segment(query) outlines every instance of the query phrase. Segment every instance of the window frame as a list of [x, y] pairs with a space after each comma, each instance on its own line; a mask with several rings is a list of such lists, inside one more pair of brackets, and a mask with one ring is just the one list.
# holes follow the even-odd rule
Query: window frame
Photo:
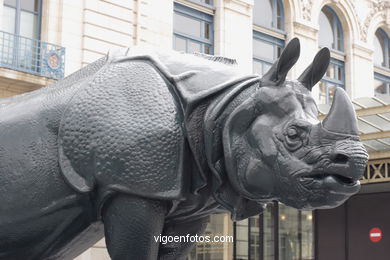
[[[273, 242], [272, 247], [272, 259], [275, 260], [279, 259], [281, 255], [280, 254], [281, 246], [279, 241], [281, 237], [280, 216], [280, 202], [274, 201], [269, 203], [267, 207], [270, 212], [270, 219], [272, 228], [270, 234], [272, 238]], [[265, 252], [265, 246], [264, 242], [265, 232], [265, 219], [263, 212], [259, 215], [250, 218], [258, 218], [259, 226], [259, 232], [256, 231], [255, 234], [257, 237], [257, 241], [259, 241], [259, 254], [257, 260], [262, 260], [266, 259]], [[293, 209], [297, 211], [297, 228], [298, 244], [299, 248], [298, 251], [299, 259], [303, 259], [302, 248], [303, 244], [301, 239], [302, 231], [303, 215], [301, 210]], [[251, 222], [249, 217], [247, 223], [248, 240], [242, 242], [247, 243], [247, 255], [248, 260], [253, 259], [253, 257], [251, 254], [251, 235], [253, 234], [251, 231]], [[239, 225], [245, 228], [245, 225], [238, 224], [237, 222], [233, 222], [233, 235], [234, 239], [233, 250], [233, 259], [235, 259], [239, 256], [237, 253], [237, 226]], [[315, 227], [314, 215], [314, 211], [311, 211], [312, 219], [311, 218], [313, 237], [312, 235], [313, 244], [314, 246], [315, 235], [314, 231]], [[312, 255], [315, 260], [315, 247], [313, 247]]]
[[374, 95], [377, 96], [386, 95], [390, 95], [390, 42], [390, 38], [386, 32], [381, 28], [378, 28], [375, 32], [374, 38], [375, 36], [376, 38], [376, 33], [379, 32], [384, 38], [384, 53], [381, 53], [381, 55], [384, 55], [384, 60], [385, 66], [382, 66], [382, 64], [376, 64], [374, 59], [373, 57], [374, 75], [374, 80], [377, 80], [382, 82], [387, 85], [386, 86], [386, 94], [377, 93], [375, 90], [375, 84], [374, 87]]
[[387, 85], [386, 86], [387, 93], [383, 94], [382, 94], [375, 92], [375, 88], [374, 91], [374, 95], [377, 96], [386, 95], [390, 95], [390, 73], [387, 75], [381, 74], [377, 72], [374, 72], [374, 80], [377, 80], [382, 82]]
[[390, 49], [389, 51], [390, 45], [390, 39], [388, 35], [382, 28], [378, 28], [375, 32], [374, 38], [375, 36], [376, 38], [376, 33], [377, 32], [383, 36], [384, 40], [384, 53], [382, 53], [384, 56], [384, 60], [385, 66], [375, 64], [375, 59], [374, 62], [374, 66], [377, 67], [387, 70], [389, 70], [390, 68]]
[[[269, 1], [273, 1], [272, 6], [272, 26], [270, 27], [255, 23], [254, 18], [256, 14], [255, 13], [255, 12], [252, 13], [253, 17], [253, 25], [269, 29], [274, 30], [274, 31], [284, 33], [285, 31], [285, 19], [284, 6], [282, 0], [271, 0]], [[281, 17], [280, 15], [281, 23], [281, 28], [279, 28], [277, 27], [278, 23], [277, 6], [280, 6], [281, 12]], [[259, 1], [265, 1], [263, 0], [254, 0], [254, 5], [256, 5], [256, 2]]]
[[[333, 65], [339, 67], [341, 70], [341, 80], [339, 80], [332, 78], [326, 76], [326, 73], [321, 80], [326, 86], [325, 99], [325, 104], [330, 104], [330, 87], [334, 86], [343, 88], [344, 90], [346, 89], [345, 84], [345, 65], [344, 61], [333, 58], [331, 58], [329, 64], [329, 65]], [[322, 95], [321, 91], [319, 94]]]
[[[319, 47], [328, 47], [331, 52], [331, 56], [330, 60], [329, 65], [333, 65], [339, 67], [341, 70], [341, 79], [339, 80], [332, 78], [326, 76], [326, 73], [320, 81], [325, 84], [326, 89], [325, 96], [325, 104], [330, 104], [330, 85], [343, 88], [345, 91], [346, 87], [345, 82], [346, 82], [345, 67], [345, 58], [344, 60], [345, 55], [344, 51], [345, 49], [344, 34], [341, 22], [336, 12], [329, 6], [325, 5], [321, 10], [322, 13], [324, 8], [326, 10], [332, 15], [332, 23], [331, 23], [334, 42], [336, 48], [331, 47], [327, 46], [322, 46], [319, 41]], [[340, 42], [341, 46], [339, 46], [337, 35], [338, 30], [340, 33]], [[319, 99], [323, 94], [320, 89], [319, 94]]]
[[21, 4], [21, 0], [15, 0], [16, 2], [16, 6], [7, 5], [4, 1], [3, 5], [7, 7], [15, 9], [15, 29], [13, 33], [14, 34], [18, 36], [20, 36], [20, 30], [21, 12], [27, 12], [37, 16], [37, 24], [38, 22], [37, 32], [34, 39], [38, 39], [38, 41], [41, 37], [42, 19], [42, 0], [38, 0], [38, 5], [37, 10], [36, 12], [28, 10], [22, 9]]
[[190, 2], [203, 6], [210, 8], [213, 8], [214, 4], [214, 0], [210, 0], [210, 4], [209, 4], [205, 2], [207, 0], [185, 0], [189, 2]]
[[[341, 22], [336, 12], [330, 7], [325, 5], [321, 10], [322, 13], [324, 8], [325, 9], [331, 13], [333, 19], [332, 20], [331, 26], [332, 28], [333, 38], [335, 41], [334, 43], [336, 48], [330, 47], [330, 50], [336, 53], [343, 54], [345, 50], [344, 45], [345, 45], [344, 40], [344, 34]], [[337, 35], [337, 31], [341, 32], [340, 33], [340, 38], [341, 46], [339, 46]], [[327, 46], [322, 46], [319, 42], [320, 47], [329, 47]]]
[[189, 7], [180, 4], [175, 2], [174, 5], [174, 15], [176, 14], [201, 22], [201, 35], [204, 35], [204, 25], [209, 23], [210, 29], [209, 33], [210, 35], [209, 39], [208, 39], [191, 35], [184, 32], [180, 32], [175, 29], [175, 25], [173, 22], [173, 49], [176, 49], [175, 42], [175, 37], [180, 38], [186, 40], [186, 52], [188, 49], [188, 42], [190, 41], [195, 42], [201, 45], [201, 52], [205, 52], [204, 51], [205, 46], [207, 46], [211, 49], [209, 54], [214, 54], [214, 17], [211, 15]]
[[[274, 46], [274, 51], [273, 56], [274, 54], [274, 59], [272, 60], [265, 59], [261, 57], [255, 56], [254, 52], [253, 54], [252, 52], [252, 63], [256, 62], [266, 64], [270, 66], [271, 66], [278, 57], [277, 49], [278, 47], [282, 49], [285, 47], [285, 40], [269, 35], [265, 34], [265, 33], [254, 30], [253, 31], [253, 41], [261, 41], [270, 44]], [[264, 74], [267, 71], [263, 71]]]

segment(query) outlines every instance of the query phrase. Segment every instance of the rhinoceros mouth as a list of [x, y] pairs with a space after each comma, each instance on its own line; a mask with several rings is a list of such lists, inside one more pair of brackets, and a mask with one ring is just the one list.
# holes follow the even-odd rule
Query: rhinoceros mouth
[[306, 178], [311, 178], [315, 180], [323, 180], [329, 177], [333, 178], [339, 183], [347, 185], [355, 185], [358, 181], [351, 177], [345, 176], [340, 174], [326, 173], [319, 173], [321, 174], [316, 174], [309, 176], [303, 177]]
[[353, 194], [359, 191], [360, 187], [360, 183], [358, 179], [353, 177], [347, 176], [339, 173], [323, 172], [324, 173], [319, 173], [303, 176], [302, 175], [302, 180], [306, 181], [308, 185], [314, 185], [318, 187], [318, 185], [328, 190], [332, 193], [345, 194]]

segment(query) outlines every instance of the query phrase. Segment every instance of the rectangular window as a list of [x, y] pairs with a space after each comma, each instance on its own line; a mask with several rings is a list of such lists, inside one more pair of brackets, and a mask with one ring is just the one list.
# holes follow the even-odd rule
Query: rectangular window
[[248, 260], [314, 260], [314, 252], [313, 219], [311, 211], [300, 211], [276, 202], [267, 205], [267, 207], [261, 215], [252, 217], [247, 220], [240, 221], [235, 223], [235, 245], [233, 259]]
[[[224, 260], [224, 246], [229, 242], [219, 242], [221, 243], [213, 242], [198, 242], [194, 248], [188, 256], [186, 260]], [[203, 236], [210, 236], [211, 240], [215, 236], [221, 237], [226, 235], [224, 228], [227, 218], [226, 214], [219, 214], [215, 215], [210, 215], [210, 219]]]
[[284, 46], [284, 40], [255, 31], [253, 33], [254, 36], [253, 41], [253, 72], [258, 74], [261, 76], [265, 74], [271, 66], [275, 60], [279, 57]]
[[329, 66], [325, 75], [319, 84], [320, 93], [319, 94], [319, 103], [322, 104], [331, 104], [333, 99], [334, 92], [336, 87], [340, 87], [344, 89], [345, 89], [345, 81], [344, 62], [333, 58], [331, 58]]
[[59, 46], [47, 43], [40, 42], [41, 20], [41, 14], [42, 0], [4, 0], [2, 21], [3, 26], [0, 35], [0, 66], [25, 72], [44, 76], [52, 78], [63, 78], [64, 61], [63, 60], [65, 49]]
[[213, 16], [176, 3], [174, 5], [174, 12], [173, 29], [174, 33], [173, 38], [173, 47], [175, 50], [190, 53], [198, 52], [208, 54], [213, 54]]

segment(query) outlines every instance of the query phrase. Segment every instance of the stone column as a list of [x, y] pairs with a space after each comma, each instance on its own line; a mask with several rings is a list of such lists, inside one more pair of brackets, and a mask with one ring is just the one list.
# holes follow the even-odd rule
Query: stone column
[[166, 0], [162, 1], [148, 0], [140, 1], [138, 0], [138, 5], [136, 26], [137, 30], [134, 35], [137, 40], [134, 45], [144, 45], [171, 49], [173, 45], [172, 40], [173, 42], [173, 0]]
[[373, 47], [364, 46], [356, 43], [355, 42], [352, 46], [353, 63], [351, 65], [353, 73], [351, 76], [354, 80], [351, 87], [351, 95], [352, 99], [363, 97], [370, 97], [374, 95], [374, 77], [373, 54]]
[[214, 0], [215, 12], [214, 21], [215, 51], [215, 55], [219, 55], [236, 59], [238, 63], [238, 67], [247, 73], [252, 73], [252, 50], [253, 34], [252, 30], [253, 24], [252, 20], [253, 0]]

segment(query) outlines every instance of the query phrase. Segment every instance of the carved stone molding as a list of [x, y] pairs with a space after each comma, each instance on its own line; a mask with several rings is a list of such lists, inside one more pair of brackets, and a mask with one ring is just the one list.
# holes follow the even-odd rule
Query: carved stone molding
[[301, 0], [302, 4], [302, 16], [304, 20], [311, 21], [311, 16], [312, 12], [313, 2], [312, 0]]
[[380, 0], [376, 2], [371, 2], [370, 10], [364, 21], [364, 22], [359, 21], [359, 23], [361, 34], [361, 40], [365, 42], [367, 42], [367, 37], [368, 29], [373, 18], [379, 12], [384, 21], [385, 20], [386, 20], [387, 13], [387, 9], [390, 9], [390, 2], [387, 0]]

